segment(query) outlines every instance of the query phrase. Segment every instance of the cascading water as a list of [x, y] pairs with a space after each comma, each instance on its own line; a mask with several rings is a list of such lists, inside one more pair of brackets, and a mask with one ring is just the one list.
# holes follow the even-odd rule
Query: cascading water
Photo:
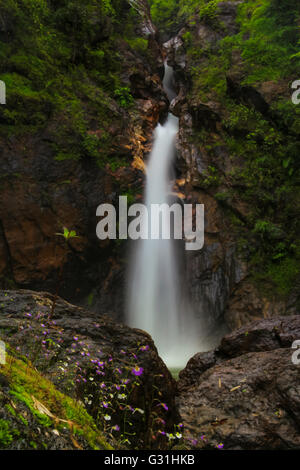
[[[158, 349], [159, 353], [169, 368], [179, 369], [183, 367], [188, 359], [199, 350], [200, 337], [199, 324], [196, 325], [191, 310], [182, 293], [177, 259], [178, 254], [173, 240], [159, 239], [138, 240], [136, 249], [132, 259], [129, 286], [128, 315], [128, 324], [133, 327], [142, 329], [150, 333]], [[167, 204], [171, 190], [170, 172], [175, 154], [175, 141], [178, 130], [178, 118], [169, 113], [166, 123], [162, 125], [158, 124], [154, 134], [154, 143], [147, 169], [145, 204], [150, 215], [152, 204]], [[163, 84], [170, 101], [177, 95], [172, 88], [173, 70], [165, 63], [165, 74]]]

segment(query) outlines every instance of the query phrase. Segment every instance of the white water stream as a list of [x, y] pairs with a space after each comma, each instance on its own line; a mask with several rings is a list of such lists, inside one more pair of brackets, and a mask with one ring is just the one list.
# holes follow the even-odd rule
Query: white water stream
[[[180, 281], [178, 259], [178, 252], [175, 248], [174, 241], [162, 239], [156, 240], [139, 240], [131, 261], [131, 271], [129, 279], [128, 324], [133, 327], [143, 329], [151, 335], [158, 349], [159, 354], [169, 368], [179, 369], [184, 367], [188, 359], [200, 350], [200, 325], [195, 320], [188, 302], [186, 301]], [[145, 203], [150, 215], [152, 204], [159, 204], [168, 203], [169, 196], [172, 190], [171, 186], [170, 175], [175, 154], [175, 141], [178, 130], [178, 118], [169, 113], [167, 121], [164, 125], [158, 124], [155, 130], [153, 148], [148, 162], [146, 186]], [[170, 101], [177, 95], [172, 87], [173, 73], [172, 69], [165, 64], [164, 88]]]

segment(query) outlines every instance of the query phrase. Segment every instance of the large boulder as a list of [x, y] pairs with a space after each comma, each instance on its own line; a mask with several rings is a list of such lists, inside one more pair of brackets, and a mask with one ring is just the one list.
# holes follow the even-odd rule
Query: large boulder
[[185, 370], [180, 373], [178, 405], [185, 431], [185, 438], [197, 448], [206, 449], [215, 448], [252, 450], [257, 449], [300, 449], [299, 425], [300, 421], [300, 367], [292, 362], [293, 351], [291, 347], [294, 341], [300, 338], [300, 316], [292, 316], [255, 322], [225, 337], [217, 351], [197, 354], [190, 360]]
[[35, 366], [51, 379], [58, 389], [83, 402], [89, 412], [102, 427], [117, 426], [123, 436], [126, 445], [151, 446], [163, 445], [165, 431], [172, 430], [178, 419], [175, 404], [175, 393], [176, 383], [158, 354], [151, 337], [146, 333], [115, 322], [108, 316], [102, 316], [72, 305], [58, 298], [53, 313], [52, 308], [54, 298], [51, 294], [28, 291], [2, 291], [0, 295], [0, 337], [22, 356], [26, 356]]

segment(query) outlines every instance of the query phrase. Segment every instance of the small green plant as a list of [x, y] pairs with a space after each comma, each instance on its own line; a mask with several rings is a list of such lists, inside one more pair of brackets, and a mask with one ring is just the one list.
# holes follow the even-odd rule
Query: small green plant
[[64, 227], [63, 228], [63, 233], [56, 233], [56, 235], [61, 236], [67, 241], [68, 241], [72, 238], [79, 238], [74, 230], [69, 231], [68, 228]]
[[200, 18], [204, 19], [206, 22], [214, 24], [216, 21], [217, 11], [219, 0], [213, 0], [208, 3], [200, 8]]
[[114, 95], [118, 102], [121, 107], [125, 108], [125, 109], [130, 107], [133, 103], [134, 100], [129, 87], [117, 87], [114, 92]]
[[[52, 304], [52, 308], [50, 314], [49, 319], [52, 319], [54, 312], [58, 295], [63, 279], [63, 272], [64, 264], [62, 261], [61, 263], [58, 276], [57, 286]], [[75, 238], [79, 238], [74, 230], [69, 230], [68, 228], [64, 227], [63, 228], [63, 232], [61, 233], [56, 233], [57, 236], [59, 236], [63, 237], [66, 243], [67, 248], [66, 255], [67, 257], [68, 253], [69, 246], [68, 244], [70, 240]]]
[[217, 168], [211, 165], [209, 165], [207, 169], [204, 173], [204, 177], [203, 182], [204, 187], [216, 186], [219, 184], [220, 180], [220, 176], [219, 176]]

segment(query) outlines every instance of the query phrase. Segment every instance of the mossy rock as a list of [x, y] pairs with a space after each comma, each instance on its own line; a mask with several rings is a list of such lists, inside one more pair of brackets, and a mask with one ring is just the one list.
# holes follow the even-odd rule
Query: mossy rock
[[11, 355], [7, 355], [6, 364], [0, 366], [0, 449], [73, 450], [108, 450], [112, 449], [111, 445], [105, 440], [101, 432], [96, 426], [92, 418], [81, 403], [59, 392], [51, 382], [36, 371], [30, 364], [16, 358]]

